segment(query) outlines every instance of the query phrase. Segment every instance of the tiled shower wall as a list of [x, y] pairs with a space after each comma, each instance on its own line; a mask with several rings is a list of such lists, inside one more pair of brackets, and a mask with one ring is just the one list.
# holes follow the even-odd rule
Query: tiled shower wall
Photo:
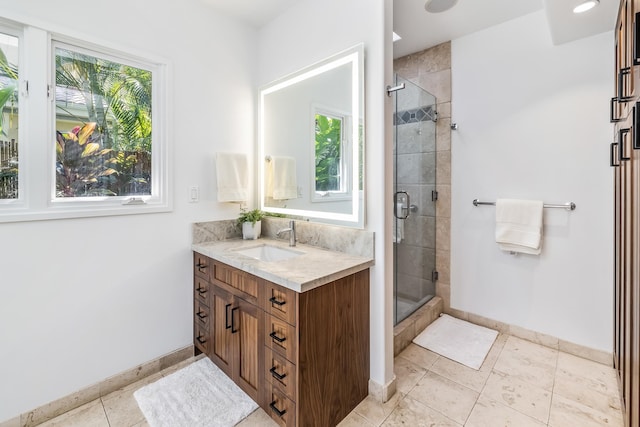
[[436, 295], [443, 300], [445, 312], [457, 315], [463, 314], [450, 309], [450, 246], [451, 190], [451, 45], [449, 41], [426, 50], [399, 58], [394, 61], [394, 71], [406, 79], [425, 89], [436, 97], [436, 108], [438, 115], [436, 127], [436, 189], [438, 193], [438, 200], [436, 204], [436, 268], [439, 273], [439, 279], [436, 284]]
[[396, 93], [397, 111], [393, 121], [397, 134], [395, 139], [396, 179], [397, 191], [406, 191], [411, 197], [410, 204], [416, 207], [415, 211], [410, 212], [407, 218], [398, 222], [400, 232], [394, 244], [397, 253], [396, 276], [397, 318], [404, 318], [419, 302], [435, 295], [435, 285], [432, 281], [432, 272], [435, 268], [435, 241], [436, 217], [435, 204], [430, 198], [436, 182], [436, 145], [435, 98], [413, 83], [399, 76], [395, 84], [406, 83], [406, 88]]

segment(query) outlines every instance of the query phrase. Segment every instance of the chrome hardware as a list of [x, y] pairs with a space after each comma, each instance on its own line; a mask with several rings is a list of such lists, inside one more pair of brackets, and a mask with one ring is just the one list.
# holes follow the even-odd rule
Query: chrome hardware
[[[564, 204], [544, 204], [543, 207], [546, 208], [560, 208], [572, 211], [576, 209], [576, 204], [573, 202], [568, 202]], [[477, 206], [484, 205], [490, 205], [495, 206], [497, 202], [491, 202], [481, 201], [478, 199], [474, 199], [473, 201], [473, 205], [477, 207]]]
[[279, 230], [276, 232], [276, 236], [280, 236], [280, 234], [286, 232], [290, 232], [289, 239], [289, 246], [291, 247], [295, 247], [297, 238], [296, 235], [296, 227], [295, 222], [296, 221], [292, 220], [289, 222], [289, 226], [290, 227]]
[[[394, 216], [398, 219], [405, 219], [409, 216], [410, 208], [410, 197], [408, 193], [404, 191], [399, 191], [394, 194]], [[417, 206], [416, 209], [417, 212]]]
[[388, 96], [391, 96], [391, 93], [400, 90], [405, 89], [405, 83], [401, 83], [401, 84], [396, 86], [390, 87], [392, 86], [387, 86], [386, 90]]

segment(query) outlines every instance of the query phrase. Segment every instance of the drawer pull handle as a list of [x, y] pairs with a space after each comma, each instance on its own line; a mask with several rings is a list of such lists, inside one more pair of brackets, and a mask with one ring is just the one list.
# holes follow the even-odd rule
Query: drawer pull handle
[[197, 315], [200, 319], [202, 321], [208, 317], [206, 313], [202, 311], [199, 311], [197, 314]]
[[275, 406], [276, 402], [277, 401], [272, 401], [269, 406], [279, 417], [283, 417], [286, 413], [288, 411], [284, 410], [280, 410]]
[[283, 301], [279, 300], [274, 296], [269, 299], [269, 301], [273, 304], [275, 304], [279, 306], [282, 306], [286, 304], [286, 301]]
[[199, 287], [195, 290], [201, 295], [199, 296], [203, 296], [208, 292], [206, 291], [208, 290], [203, 287]]
[[199, 261], [197, 265], [196, 263], [196, 266], [200, 272], [201, 272], [206, 269], [207, 265], [207, 264], [201, 262], [203, 261]]
[[199, 343], [204, 345], [207, 342], [205, 338], [204, 340], [200, 335], [196, 338]]
[[631, 128], [625, 128], [623, 129], [619, 129], [618, 146], [619, 150], [618, 148], [619, 160], [620, 162], [630, 160], [631, 158], [632, 157], [625, 156], [624, 149], [626, 140], [626, 136], [631, 130]]
[[615, 155], [615, 150], [618, 145], [618, 142], [614, 142], [610, 144], [610, 165], [611, 167], [615, 167], [620, 166], [620, 163], [616, 163], [615, 159], [618, 157]]
[[270, 373], [271, 373], [273, 377], [279, 380], [283, 380], [287, 375], [286, 373], [280, 374], [276, 371], [276, 367], [275, 366], [270, 369]]
[[286, 337], [281, 337], [277, 336], [276, 332], [275, 331], [269, 334], [269, 336], [274, 340], [280, 343], [284, 342], [286, 339]]
[[239, 307], [236, 307], [231, 310], [231, 330], [232, 334], [235, 333], [236, 333], [240, 330], [236, 329], [235, 328], [235, 318], [234, 314], [236, 310], [239, 310]]
[[229, 306], [230, 308], [232, 304], [226, 304], [225, 307], [225, 329], [230, 329], [231, 327], [231, 325], [229, 323], [229, 310], [228, 312]]

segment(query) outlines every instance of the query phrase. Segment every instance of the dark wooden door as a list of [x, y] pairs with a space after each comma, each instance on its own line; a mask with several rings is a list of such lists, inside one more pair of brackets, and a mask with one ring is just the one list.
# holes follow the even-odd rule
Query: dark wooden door
[[232, 319], [232, 330], [234, 342], [234, 358], [233, 379], [254, 401], [258, 402], [264, 368], [264, 362], [263, 311], [256, 306], [237, 297], [234, 301]]
[[230, 377], [234, 378], [232, 373], [234, 352], [231, 319], [232, 321], [233, 295], [217, 286], [212, 286], [211, 305], [213, 312], [210, 327], [210, 331], [211, 335], [210, 340], [211, 345], [210, 352], [210, 357], [217, 366]]

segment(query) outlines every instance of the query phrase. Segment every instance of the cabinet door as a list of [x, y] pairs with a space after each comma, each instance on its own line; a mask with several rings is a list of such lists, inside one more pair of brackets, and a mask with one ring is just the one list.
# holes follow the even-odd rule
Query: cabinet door
[[240, 298], [236, 298], [232, 310], [232, 329], [236, 353], [234, 358], [235, 362], [234, 371], [232, 378], [254, 401], [258, 401], [260, 387], [263, 382], [264, 361], [263, 330], [263, 312], [256, 306], [247, 302]]
[[210, 357], [215, 364], [224, 372], [229, 376], [233, 378], [232, 370], [233, 362], [233, 340], [231, 320], [232, 320], [233, 296], [224, 290], [216, 286], [212, 286], [211, 304], [212, 316], [210, 323]]

